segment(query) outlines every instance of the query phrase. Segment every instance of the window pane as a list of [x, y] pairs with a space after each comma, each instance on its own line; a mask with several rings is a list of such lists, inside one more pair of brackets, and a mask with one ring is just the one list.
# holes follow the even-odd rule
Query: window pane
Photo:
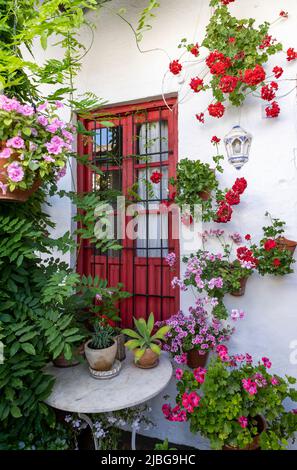
[[150, 155], [149, 156], [148, 162], [158, 162], [162, 159], [163, 160], [167, 160], [168, 156], [167, 154], [162, 155], [160, 154], [164, 152], [168, 152], [168, 125], [167, 121], [156, 122], [148, 123], [141, 124], [138, 129], [138, 152], [141, 157], [139, 162], [143, 161], [146, 155]]
[[100, 161], [104, 161], [109, 160], [115, 165], [119, 165], [122, 157], [122, 130], [121, 125], [117, 127], [105, 128], [96, 129], [95, 133], [94, 142], [94, 155], [96, 159], [100, 159]]

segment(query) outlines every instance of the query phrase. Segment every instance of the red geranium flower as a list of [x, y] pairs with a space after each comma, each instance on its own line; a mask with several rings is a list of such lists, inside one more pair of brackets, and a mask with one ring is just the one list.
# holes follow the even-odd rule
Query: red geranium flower
[[153, 172], [150, 178], [151, 182], [155, 184], [161, 183], [160, 182], [161, 180], [163, 175], [161, 175], [163, 174], [157, 171], [156, 171], [154, 172]]
[[216, 136], [213, 136], [211, 140], [211, 144], [212, 143], [215, 145], [219, 144], [221, 140], [221, 139]]
[[199, 53], [199, 46], [197, 42], [195, 45], [190, 48], [190, 52], [196, 57], [198, 57]]
[[277, 77], [277, 79], [281, 77], [283, 73], [283, 68], [278, 66], [275, 66], [273, 70], [273, 72], [275, 76], [276, 79]]
[[270, 85], [266, 85], [262, 87], [261, 91], [261, 95], [262, 99], [267, 101], [271, 101], [275, 98], [276, 94], [276, 92], [274, 92], [278, 90], [278, 84], [275, 82], [271, 82]]
[[200, 114], [196, 114], [196, 118], [199, 122], [204, 123], [205, 121], [204, 117], [204, 113], [198, 113]]
[[182, 68], [182, 66], [179, 62], [178, 60], [173, 60], [169, 65], [169, 69], [172, 74], [177, 75], [181, 72]]
[[280, 13], [280, 16], [284, 18], [288, 18], [289, 14], [288, 16], [288, 12], [285, 12], [283, 9]]
[[269, 47], [273, 45], [276, 41], [276, 39], [272, 39], [272, 36], [270, 35], [266, 35], [263, 40], [259, 47], [260, 49], [264, 49]]
[[254, 68], [255, 69], [249, 69], [245, 70], [242, 80], [244, 82], [250, 86], [255, 86], [259, 84], [265, 80], [266, 76], [266, 74], [262, 66], [257, 64]]
[[257, 266], [258, 262], [258, 260], [253, 256], [253, 252], [249, 249], [246, 247], [239, 247], [237, 250], [237, 257], [239, 261], [243, 261], [248, 262], [253, 264], [251, 265]]
[[251, 235], [249, 234], [248, 233], [245, 237], [245, 238], [247, 241], [251, 240]]
[[265, 251], [270, 251], [276, 247], [276, 243], [274, 239], [269, 239], [264, 243], [264, 247]]
[[236, 1], [234, 0], [221, 0], [221, 3], [224, 5], [228, 5], [230, 3]]
[[191, 79], [190, 86], [195, 93], [196, 91], [196, 93], [202, 90], [203, 88], [203, 83], [204, 85], [203, 79], [201, 79], [198, 77]]
[[216, 75], [223, 75], [225, 74], [227, 69], [231, 67], [232, 64], [231, 59], [218, 51], [215, 51], [210, 53], [206, 60], [206, 63], [210, 70], [211, 74]]
[[230, 44], [234, 44], [236, 42], [236, 38], [234, 37], [230, 37], [228, 40], [228, 41]]
[[265, 108], [267, 118], [276, 118], [279, 116], [280, 112], [280, 108], [277, 102], [274, 101], [271, 105]]
[[219, 206], [217, 212], [217, 217], [216, 222], [221, 223], [226, 223], [230, 221], [232, 216], [233, 211], [230, 205], [225, 202], [226, 201], [221, 201], [219, 204]]
[[234, 205], [238, 205], [240, 202], [240, 196], [238, 192], [233, 192], [235, 191], [231, 190], [226, 193], [225, 198], [227, 202], [230, 206]]
[[275, 267], [279, 267], [281, 264], [281, 263], [280, 259], [276, 258], [273, 260], [273, 264]]
[[225, 110], [225, 106], [220, 102], [215, 103], [217, 104], [210, 104], [208, 108], [208, 109], [210, 116], [220, 118], [224, 115]]
[[233, 191], [236, 192], [241, 195], [241, 193], [242, 195], [247, 187], [247, 182], [245, 178], [237, 178], [233, 186], [232, 187]]
[[297, 59], [297, 52], [293, 49], [295, 48], [289, 48], [287, 51], [287, 59], [288, 61], [292, 61]]
[[239, 80], [238, 78], [234, 76], [226, 75], [220, 79], [219, 86], [219, 87], [223, 93], [230, 93], [234, 91], [237, 85]]

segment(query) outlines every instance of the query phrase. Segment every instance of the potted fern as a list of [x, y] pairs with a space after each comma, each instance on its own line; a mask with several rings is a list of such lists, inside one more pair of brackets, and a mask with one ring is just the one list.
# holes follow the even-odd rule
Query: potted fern
[[107, 371], [111, 370], [115, 360], [117, 352], [117, 342], [114, 336], [114, 331], [112, 327], [108, 325], [104, 325], [101, 323], [97, 323], [94, 327], [94, 332], [92, 337], [85, 345], [85, 355], [91, 369], [97, 371]]
[[146, 369], [152, 368], [157, 366], [159, 361], [159, 357], [161, 353], [161, 340], [164, 340], [166, 334], [169, 332], [170, 328], [168, 325], [161, 327], [154, 335], [153, 333], [155, 322], [153, 313], [150, 313], [147, 323], [143, 318], [138, 319], [134, 318], [134, 323], [137, 331], [130, 329], [124, 329], [122, 333], [132, 338], [132, 339], [126, 342], [127, 347], [134, 352], [135, 364], [138, 367]]

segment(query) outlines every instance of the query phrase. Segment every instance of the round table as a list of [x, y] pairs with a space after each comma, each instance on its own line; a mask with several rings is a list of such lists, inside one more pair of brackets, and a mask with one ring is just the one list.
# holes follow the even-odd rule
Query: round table
[[[168, 384], [172, 376], [172, 365], [165, 353], [161, 353], [159, 365], [152, 369], [141, 369], [135, 366], [133, 362], [134, 358], [133, 354], [128, 351], [127, 358], [122, 363], [122, 367], [119, 375], [113, 378], [105, 380], [99, 380], [92, 377], [88, 369], [88, 364], [84, 363], [70, 368], [58, 368], [52, 365], [47, 366], [45, 372], [54, 376], [56, 380], [51, 394], [45, 401], [49, 406], [61, 410], [76, 413], [90, 426], [93, 431], [93, 424], [88, 414], [107, 413], [133, 407], [142, 404], [158, 395]], [[136, 429], [132, 427], [132, 449], [135, 451]], [[93, 433], [94, 443], [96, 450], [100, 448], [99, 441]]]

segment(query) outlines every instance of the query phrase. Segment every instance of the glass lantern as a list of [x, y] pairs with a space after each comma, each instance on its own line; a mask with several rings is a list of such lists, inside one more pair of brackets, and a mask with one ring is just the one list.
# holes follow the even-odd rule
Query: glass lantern
[[252, 139], [252, 135], [248, 133], [238, 125], [233, 127], [231, 131], [227, 134], [224, 140], [225, 145], [229, 162], [239, 171], [245, 163], [249, 160], [249, 156]]

